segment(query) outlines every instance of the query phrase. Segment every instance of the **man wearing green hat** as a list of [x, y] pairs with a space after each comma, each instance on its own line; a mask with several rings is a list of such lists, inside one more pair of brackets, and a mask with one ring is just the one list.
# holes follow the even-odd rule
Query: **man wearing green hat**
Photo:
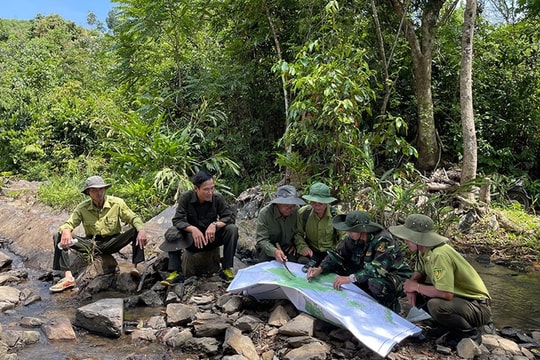
[[301, 197], [310, 203], [302, 207], [298, 211], [296, 231], [294, 240], [296, 248], [299, 254], [308, 259], [309, 262], [304, 266], [303, 271], [306, 272], [309, 267], [317, 266], [326, 255], [326, 251], [335, 248], [340, 240], [341, 234], [332, 225], [332, 217], [338, 214], [330, 204], [338, 199], [331, 196], [329, 187], [322, 183], [318, 182], [313, 184], [310, 188], [309, 194]]
[[352, 211], [345, 215], [336, 215], [332, 221], [334, 228], [347, 232], [347, 235], [334, 251], [330, 250], [319, 266], [308, 269], [307, 279], [310, 280], [322, 273], [334, 272], [338, 274], [332, 285], [339, 290], [343, 284], [353, 283], [373, 297], [381, 304], [396, 312], [400, 312], [399, 298], [404, 296], [403, 287], [403, 282], [412, 275], [412, 271], [404, 259], [399, 246], [390, 233], [377, 223], [371, 222], [367, 213], [362, 211]]
[[447, 346], [455, 347], [460, 340], [466, 337], [481, 341], [480, 327], [489, 323], [491, 316], [490, 304], [491, 300], [488, 290], [477, 272], [466, 259], [447, 243], [448, 239], [433, 231], [434, 225], [432, 219], [422, 214], [412, 214], [407, 217], [404, 225], [392, 226], [388, 229], [395, 237], [404, 239], [409, 249], [417, 254], [417, 263], [412, 277], [404, 282], [404, 290], [411, 305], [421, 308], [427, 311], [438, 324], [449, 332], [437, 341], [444, 342]]

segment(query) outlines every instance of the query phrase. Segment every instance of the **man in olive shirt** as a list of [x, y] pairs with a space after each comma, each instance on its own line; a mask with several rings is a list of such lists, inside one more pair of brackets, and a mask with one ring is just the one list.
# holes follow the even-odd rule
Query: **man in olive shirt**
[[317, 267], [326, 256], [328, 250], [335, 249], [341, 238], [341, 233], [333, 227], [332, 218], [337, 215], [337, 210], [333, 208], [330, 204], [338, 199], [331, 196], [329, 186], [319, 182], [313, 184], [310, 188], [310, 193], [301, 197], [310, 203], [304, 206], [298, 210], [296, 232], [294, 240], [298, 253], [305, 258], [301, 258], [300, 262], [304, 263], [304, 259], [308, 257], [309, 261], [302, 269], [306, 273], [309, 267]]
[[[144, 260], [144, 248], [147, 243], [147, 237], [142, 219], [130, 209], [122, 199], [106, 195], [106, 191], [111, 185], [105, 183], [100, 176], [91, 176], [86, 180], [83, 192], [90, 197], [78, 205], [69, 218], [59, 229], [58, 233], [54, 235], [54, 249], [53, 270], [65, 270], [65, 275], [61, 280], [50, 288], [50, 292], [60, 292], [75, 286], [75, 280], [70, 269], [68, 248], [81, 253], [86, 253], [92, 248], [95, 253], [103, 255], [116, 253], [128, 244], [132, 244], [134, 269], [131, 274], [138, 275], [136, 265]], [[72, 231], [82, 223], [86, 237], [73, 236]], [[124, 233], [121, 232], [122, 222], [133, 227]]]
[[488, 291], [482, 279], [469, 262], [451, 246], [447, 243], [448, 239], [433, 231], [434, 225], [432, 219], [422, 214], [413, 214], [408, 216], [403, 225], [389, 227], [389, 231], [396, 237], [405, 241], [409, 249], [417, 254], [417, 262], [413, 275], [404, 282], [404, 290], [411, 305], [426, 310], [441, 328], [448, 331], [438, 342], [444, 342], [447, 346], [455, 347], [460, 340], [467, 337], [481, 342], [480, 327], [489, 323], [491, 319], [491, 299]]
[[[297, 253], [293, 241], [296, 228], [297, 216], [298, 207], [305, 204], [303, 200], [297, 197], [297, 193], [295, 187], [290, 185], [279, 186], [276, 192], [273, 200], [260, 211], [257, 219], [256, 236], [257, 248], [260, 262], [269, 261], [275, 259], [280, 262], [289, 261], [297, 262]], [[281, 249], [276, 248], [279, 242]]]

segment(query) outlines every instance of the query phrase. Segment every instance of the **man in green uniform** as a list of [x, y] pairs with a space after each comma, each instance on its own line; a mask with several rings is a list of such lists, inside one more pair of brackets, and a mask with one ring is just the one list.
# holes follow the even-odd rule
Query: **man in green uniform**
[[304, 200], [309, 201], [309, 204], [304, 206], [298, 210], [296, 232], [294, 240], [295, 245], [298, 252], [302, 257], [300, 262], [307, 263], [302, 270], [306, 272], [309, 267], [317, 266], [326, 255], [326, 251], [335, 248], [340, 240], [341, 234], [332, 225], [332, 217], [337, 215], [337, 211], [330, 204], [338, 199], [331, 196], [329, 186], [319, 182], [313, 184], [310, 188], [309, 194], [302, 196]]
[[367, 213], [360, 211], [352, 211], [345, 215], [336, 215], [331, 222], [336, 229], [347, 232], [347, 235], [334, 251], [330, 250], [319, 267], [309, 269], [307, 275], [308, 281], [322, 273], [336, 272], [339, 276], [334, 280], [333, 287], [339, 290], [343, 284], [352, 283], [360, 288], [373, 297], [381, 304], [396, 312], [400, 312], [399, 298], [404, 296], [403, 287], [403, 282], [412, 275], [412, 271], [405, 261], [398, 245], [390, 233], [377, 223], [371, 222]]
[[421, 308], [427, 311], [438, 324], [450, 331], [441, 340], [450, 347], [455, 347], [460, 340], [466, 337], [481, 341], [479, 327], [488, 324], [491, 318], [491, 311], [490, 306], [491, 300], [488, 290], [477, 272], [466, 259], [447, 243], [448, 239], [438, 234], [433, 231], [434, 225], [432, 219], [427, 216], [419, 214], [412, 214], [407, 217], [404, 225], [390, 227], [389, 230], [395, 237], [404, 239], [410, 250], [417, 253], [418, 260], [412, 277], [404, 282], [404, 290], [411, 305]]
[[[296, 228], [298, 207], [305, 204], [303, 200], [297, 197], [297, 193], [295, 187], [290, 185], [285, 185], [277, 188], [274, 199], [267, 205], [261, 209], [257, 218], [256, 239], [258, 254], [258, 259], [260, 262], [273, 260], [274, 259], [280, 262], [289, 261], [297, 262], [298, 258], [296, 248], [294, 245], [293, 240]], [[276, 243], [280, 245], [278, 249]]]
[[[82, 192], [90, 197], [77, 206], [67, 221], [59, 227], [59, 232], [53, 236], [54, 244], [53, 270], [62, 270], [66, 273], [61, 280], [50, 288], [51, 293], [60, 292], [75, 286], [75, 280], [70, 269], [68, 248], [70, 248], [80, 253], [86, 253], [90, 250], [97, 254], [105, 255], [118, 252], [128, 244], [132, 245], [133, 255], [132, 259], [134, 266], [131, 275], [138, 276], [137, 264], [144, 261], [144, 248], [147, 243], [147, 237], [142, 219], [130, 209], [122, 199], [104, 194], [111, 185], [105, 183], [101, 176], [91, 176], [86, 181]], [[72, 231], [82, 223], [86, 237], [73, 236]], [[132, 228], [125, 232], [121, 231], [122, 222], [131, 225]]]

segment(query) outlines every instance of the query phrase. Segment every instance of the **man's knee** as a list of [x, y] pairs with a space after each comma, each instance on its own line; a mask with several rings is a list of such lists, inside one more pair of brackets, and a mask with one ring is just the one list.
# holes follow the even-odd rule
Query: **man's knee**
[[393, 284], [386, 281], [382, 278], [370, 278], [367, 282], [367, 287], [370, 294], [377, 299], [380, 303], [385, 304], [392, 302], [399, 297]]
[[223, 235], [225, 238], [236, 239], [238, 238], [238, 227], [234, 224], [227, 224], [223, 229]]

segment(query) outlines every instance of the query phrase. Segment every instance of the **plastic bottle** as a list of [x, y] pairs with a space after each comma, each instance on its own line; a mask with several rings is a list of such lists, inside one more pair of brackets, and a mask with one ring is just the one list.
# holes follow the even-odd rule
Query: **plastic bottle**
[[79, 241], [75, 238], [72, 238], [70, 242], [68, 243], [68, 247], [64, 249], [61, 244], [61, 242], [58, 243], [58, 248], [61, 250], [66, 250], [74, 244], [78, 242]]

